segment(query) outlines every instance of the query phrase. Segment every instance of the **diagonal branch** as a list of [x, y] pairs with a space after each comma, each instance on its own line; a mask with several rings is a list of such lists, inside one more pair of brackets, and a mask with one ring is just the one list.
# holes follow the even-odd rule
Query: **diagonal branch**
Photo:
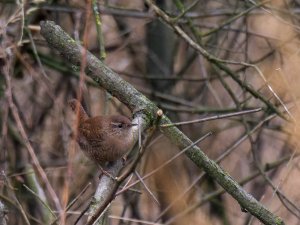
[[[148, 126], [152, 125], [158, 108], [156, 105], [139, 92], [131, 85], [122, 79], [98, 59], [87, 51], [85, 72], [89, 76], [101, 86], [127, 106], [133, 113], [135, 118], [138, 117], [142, 119], [141, 124], [141, 129], [144, 129]], [[284, 224], [284, 220], [272, 213], [265, 207], [258, 202], [253, 196], [249, 194], [227, 173], [212, 160], [207, 157], [196, 145], [186, 152], [186, 156], [190, 158], [197, 166], [203, 170], [217, 182], [231, 195], [237, 200], [241, 207], [249, 212], [265, 224]], [[41, 21], [41, 33], [47, 41], [49, 45], [59, 51], [61, 55], [68, 59], [74, 66], [80, 66], [81, 55], [80, 54], [80, 46], [65, 32], [60, 27], [49, 21], [47, 22]], [[181, 149], [191, 145], [192, 141], [187, 137], [176, 127], [169, 127], [165, 128], [160, 128], [162, 133]], [[266, 100], [267, 105], [282, 116], [285, 116], [272, 104]], [[168, 124], [172, 122], [164, 115], [161, 116], [161, 124]], [[139, 135], [135, 134], [135, 140], [137, 141]], [[260, 94], [261, 97], [266, 98]]]

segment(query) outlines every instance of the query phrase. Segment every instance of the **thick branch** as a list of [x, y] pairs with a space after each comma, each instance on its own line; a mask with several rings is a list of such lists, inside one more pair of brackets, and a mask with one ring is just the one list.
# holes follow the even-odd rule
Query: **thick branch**
[[[156, 105], [139, 92], [132, 86], [117, 75], [98, 59], [87, 51], [87, 57], [86, 74], [104, 88], [111, 94], [125, 104], [133, 113], [135, 118], [138, 116], [144, 119], [144, 124], [151, 125], [153, 122], [158, 109]], [[208, 158], [196, 145], [187, 151], [186, 154], [197, 166], [203, 170], [216, 181], [231, 195], [236, 199], [243, 209], [247, 210], [265, 224], [284, 224], [283, 220], [279, 217], [272, 213], [265, 207], [258, 202], [253, 196], [249, 194], [239, 185], [220, 167], [213, 161]], [[50, 45], [57, 50], [74, 65], [79, 66], [81, 58], [80, 49], [81, 47], [72, 39], [58, 26], [51, 22], [45, 22], [43, 21], [40, 23], [41, 27], [41, 33]], [[191, 140], [183, 134], [180, 130], [175, 127], [169, 127], [165, 128], [161, 128], [161, 130], [173, 143], [182, 149], [192, 144]], [[161, 124], [169, 124], [171, 122], [164, 114], [161, 119]]]

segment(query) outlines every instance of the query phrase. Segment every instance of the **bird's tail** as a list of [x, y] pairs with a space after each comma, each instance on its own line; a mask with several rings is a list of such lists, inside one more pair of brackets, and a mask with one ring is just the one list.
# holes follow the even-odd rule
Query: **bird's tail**
[[72, 99], [68, 101], [69, 104], [72, 109], [72, 110], [76, 115], [77, 111], [77, 107], [79, 110], [79, 123], [83, 123], [85, 120], [89, 118], [89, 117], [86, 113], [80, 102], [76, 99]]

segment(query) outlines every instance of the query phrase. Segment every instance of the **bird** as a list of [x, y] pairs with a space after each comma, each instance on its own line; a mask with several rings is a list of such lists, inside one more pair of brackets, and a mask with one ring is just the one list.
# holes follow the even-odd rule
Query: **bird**
[[116, 160], [122, 157], [125, 163], [126, 159], [124, 157], [131, 149], [134, 143], [134, 137], [132, 128], [138, 124], [133, 124], [127, 117], [118, 115], [112, 116], [107, 116], [103, 115], [94, 117], [89, 117], [84, 109], [80, 103], [77, 99], [72, 99], [68, 101], [68, 102], [74, 113], [76, 114], [78, 107], [78, 120], [76, 141], [80, 147], [83, 152], [99, 167], [104, 174], [111, 177], [108, 171], [106, 171], [98, 164], [105, 162], [111, 162]]

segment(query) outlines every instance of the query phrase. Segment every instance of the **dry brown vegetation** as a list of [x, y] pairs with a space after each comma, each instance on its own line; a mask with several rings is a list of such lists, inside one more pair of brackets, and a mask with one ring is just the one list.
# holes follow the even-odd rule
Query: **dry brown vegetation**
[[[197, 144], [210, 159], [215, 160], [237, 182], [247, 179], [241, 186], [287, 224], [300, 224], [300, 177], [298, 140], [300, 127], [299, 89], [300, 85], [300, 5], [298, 1], [280, 0], [267, 2], [223, 0], [182, 1], [156, 0], [156, 7], [147, 1], [137, 0], [101, 0], [96, 3], [100, 11], [101, 25], [106, 55], [105, 64], [157, 105], [174, 123], [259, 108], [263, 111], [238, 116], [179, 126], [180, 130], [193, 141], [212, 131], [212, 135]], [[2, 0], [0, 4], [0, 156], [0, 224], [43, 224], [50, 224], [55, 218], [34, 194], [26, 189], [24, 184], [41, 197], [56, 216], [90, 183], [92, 183], [60, 221], [61, 224], [73, 224], [82, 210], [87, 207], [98, 185], [100, 170], [78, 148], [72, 156], [72, 137], [75, 117], [67, 103], [69, 99], [78, 97], [80, 86], [82, 90], [82, 104], [90, 116], [102, 115], [107, 109], [109, 115], [124, 115], [132, 119], [132, 112], [116, 98], [107, 99], [106, 90], [100, 87], [89, 77], [85, 77], [83, 85], [79, 85], [80, 69], [76, 68], [49, 46], [40, 33], [39, 21], [51, 20], [61, 27], [77, 42], [85, 46], [96, 57], [101, 58], [99, 36], [90, 1], [25, 1], [18, 3], [14, 1]], [[213, 179], [206, 175], [196, 183], [202, 172], [187, 156], [181, 155], [149, 178], [144, 181], [161, 205], [159, 205], [140, 182], [132, 188], [137, 191], [124, 191], [109, 208], [109, 224], [152, 224], [155, 220], [159, 224], [257, 224], [261, 223], [249, 213], [242, 212], [239, 203], [221, 188]], [[142, 177], [162, 165], [181, 150], [177, 147], [158, 130], [136, 169]], [[135, 145], [121, 174], [127, 169], [139, 148]], [[181, 6], [189, 11], [173, 22], [167, 18], [176, 18], [182, 11]], [[85, 224], [88, 218], [85, 214], [77, 224]], [[199, 48], [207, 51], [211, 56], [205, 55]], [[130, 183], [138, 179], [134, 174]], [[176, 30], [176, 26], [182, 29], [183, 34]], [[168, 211], [163, 211], [172, 204]], [[195, 182], [194, 187], [188, 189]]]

